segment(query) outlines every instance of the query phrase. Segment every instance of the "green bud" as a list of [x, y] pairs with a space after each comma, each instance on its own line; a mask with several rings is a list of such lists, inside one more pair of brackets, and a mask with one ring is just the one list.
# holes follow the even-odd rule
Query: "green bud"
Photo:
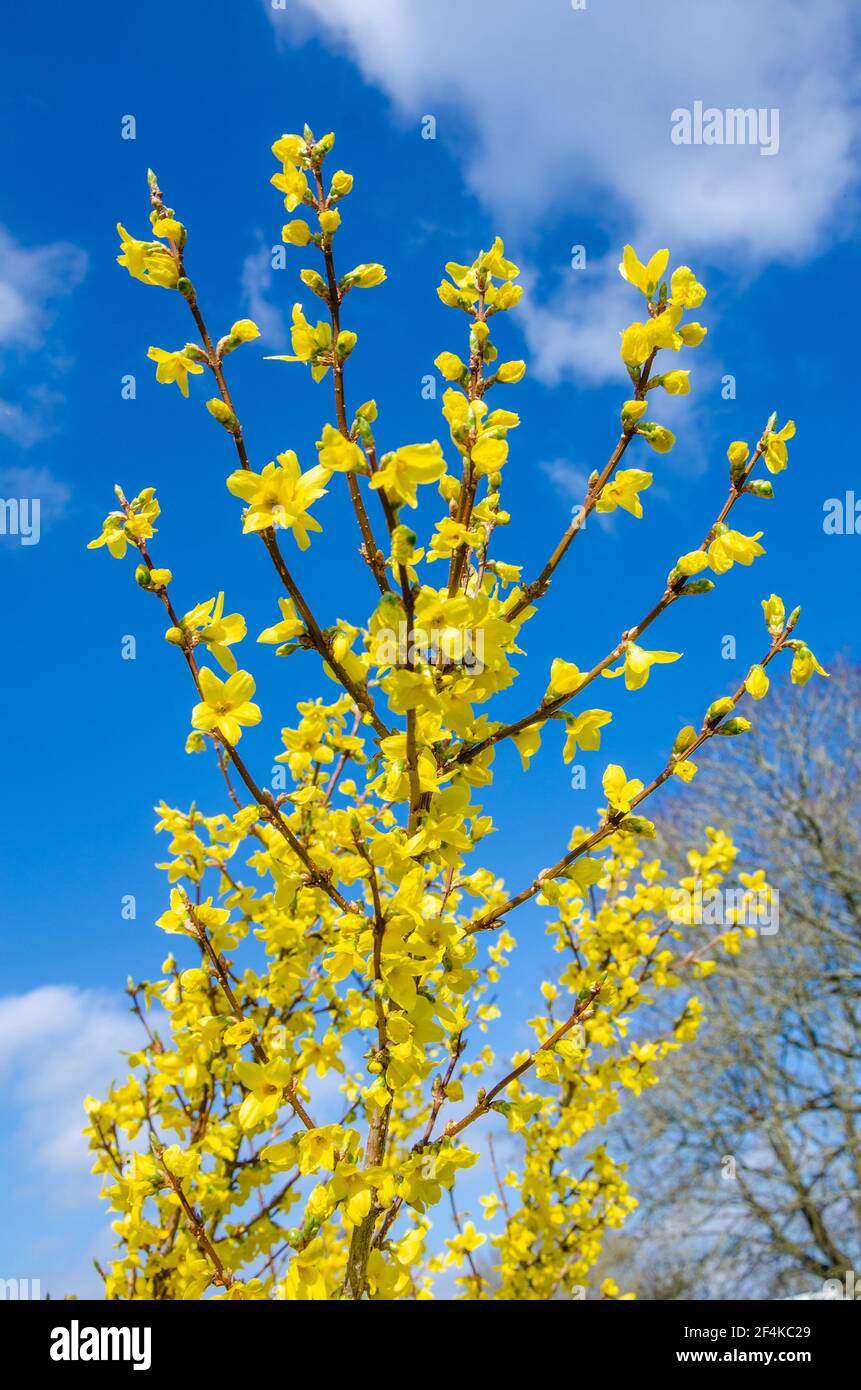
[[708, 708], [706, 712], [706, 721], [710, 723], [715, 722], [734, 708], [733, 700], [729, 697], [723, 697], [714, 701]]
[[148, 589], [152, 588], [149, 570], [146, 565], [142, 564], [136, 567], [135, 572], [135, 579], [138, 585], [144, 589]]
[[673, 754], [679, 754], [684, 752], [695, 742], [697, 735], [693, 726], [684, 726], [677, 735], [672, 748]]
[[165, 637], [168, 642], [180, 646], [184, 644], [184, 634], [181, 628], [172, 625], [165, 633]]
[[736, 717], [728, 720], [719, 727], [717, 733], [724, 736], [734, 736], [749, 731], [751, 727], [750, 721], [742, 717]]
[[697, 595], [709, 592], [715, 588], [714, 581], [706, 578], [699, 578], [689, 581], [681, 591], [681, 596], [688, 595]]
[[305, 285], [314, 293], [328, 302], [328, 292], [326, 283], [318, 272], [311, 269], [303, 269], [300, 273], [300, 278]]
[[656, 838], [656, 829], [653, 823], [644, 817], [633, 815], [628, 815], [620, 823], [619, 828], [629, 833], [645, 838]]
[[760, 480], [755, 480], [747, 484], [743, 491], [758, 497], [768, 499], [772, 499], [774, 496], [773, 486], [770, 480], [764, 479]]

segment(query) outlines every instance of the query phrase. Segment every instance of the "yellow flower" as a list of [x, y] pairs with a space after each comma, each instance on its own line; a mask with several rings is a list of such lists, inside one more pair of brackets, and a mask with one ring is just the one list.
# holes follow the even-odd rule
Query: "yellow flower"
[[224, 593], [220, 591], [217, 597], [200, 604], [185, 614], [181, 621], [181, 628], [184, 632], [198, 635], [200, 640], [206, 644], [211, 653], [230, 674], [236, 671], [236, 661], [228, 647], [242, 640], [247, 632], [244, 617], [239, 613], [224, 615]]
[[291, 638], [301, 635], [304, 631], [304, 623], [297, 616], [293, 602], [290, 598], [279, 598], [278, 602], [282, 617], [280, 622], [264, 630], [256, 640], [261, 643], [273, 644], [288, 642]]
[[684, 345], [690, 347], [695, 347], [699, 345], [707, 334], [708, 329], [697, 322], [691, 322], [680, 326], [678, 331]]
[[708, 556], [704, 550], [696, 550], [681, 556], [677, 562], [675, 568], [679, 574], [687, 577], [699, 573], [708, 566]]
[[631, 246], [626, 244], [623, 253], [623, 259], [619, 266], [620, 275], [641, 291], [647, 298], [651, 298], [657, 290], [667, 265], [669, 254], [668, 248], [656, 251], [645, 266], [639, 259]]
[[745, 685], [748, 692], [754, 700], [760, 700], [767, 694], [770, 682], [762, 665], [756, 664], [751, 669], [745, 681]]
[[606, 671], [602, 674], [609, 677], [620, 675], [624, 671], [626, 689], [631, 690], [638, 690], [647, 683], [652, 665], [673, 663], [680, 658], [681, 653], [662, 651], [646, 651], [633, 642], [626, 648], [624, 665], [613, 672]]
[[750, 565], [756, 557], [765, 553], [763, 548], [758, 542], [763, 533], [759, 532], [751, 537], [723, 526], [713, 539], [708, 548], [708, 562], [713, 571], [720, 575], [726, 573], [736, 561], [744, 565]]
[[585, 751], [598, 751], [600, 747], [600, 730], [611, 722], [612, 716], [608, 711], [595, 709], [584, 711], [575, 717], [571, 717], [566, 721], [567, 735], [563, 753], [563, 760], [567, 765], [572, 759], [578, 746]]
[[551, 667], [550, 680], [547, 694], [551, 696], [566, 696], [575, 692], [582, 680], [582, 676], [578, 667], [573, 663], [558, 658], [553, 660]]
[[629, 400], [624, 403], [621, 413], [621, 418], [623, 425], [632, 425], [639, 421], [648, 408], [648, 403], [644, 400]]
[[468, 371], [467, 367], [456, 354], [449, 352], [441, 352], [433, 362], [446, 381], [459, 381]]
[[617, 507], [621, 507], [635, 517], [639, 518], [643, 517], [643, 509], [638, 493], [650, 486], [653, 480], [653, 473], [635, 469], [619, 470], [614, 477], [605, 487], [596, 505], [596, 512], [607, 513], [614, 511]]
[[255, 682], [249, 672], [237, 671], [224, 683], [210, 669], [203, 667], [200, 672], [200, 689], [203, 699], [192, 711], [192, 727], [202, 732], [217, 732], [231, 744], [236, 744], [241, 736], [241, 728], [256, 725], [262, 718], [260, 708], [250, 700], [255, 692]]
[[727, 453], [727, 457], [730, 464], [733, 476], [742, 471], [748, 460], [750, 451], [748, 444], [744, 441], [734, 441], [728, 446]]
[[175, 352], [171, 352], [151, 346], [148, 350], [147, 357], [157, 363], [156, 378], [159, 383], [168, 384], [175, 382], [184, 396], [188, 398], [189, 393], [188, 382], [188, 373], [198, 375], [204, 371], [203, 365], [187, 356], [184, 349]]
[[450, 1253], [446, 1259], [446, 1264], [461, 1267], [465, 1255], [471, 1253], [485, 1244], [487, 1238], [484, 1234], [478, 1233], [473, 1221], [467, 1221], [460, 1232], [453, 1238], [445, 1241]]
[[377, 263], [363, 263], [356, 267], [342, 278], [340, 282], [340, 289], [345, 290], [355, 287], [360, 288], [372, 288], [382, 283], [386, 278], [385, 267]]
[[294, 245], [298, 247], [304, 247], [309, 243], [311, 236], [311, 229], [303, 219], [295, 219], [282, 227], [282, 239], [285, 243]]
[[167, 247], [158, 242], [146, 242], [135, 239], [119, 222], [117, 228], [121, 242], [121, 253], [117, 258], [118, 263], [126, 268], [131, 276], [146, 284], [152, 284], [171, 289], [176, 288], [179, 276], [177, 264]]
[[305, 318], [300, 302], [293, 305], [292, 318], [291, 341], [293, 355], [278, 354], [269, 356], [266, 360], [307, 362], [310, 366], [313, 379], [318, 382], [322, 380], [331, 365], [332, 341], [331, 327], [329, 323], [319, 320], [313, 329]]
[[252, 341], [260, 337], [260, 330], [255, 322], [246, 318], [235, 322], [232, 326], [228, 338], [228, 343], [233, 347], [243, 343]]
[[681, 307], [668, 304], [662, 311], [644, 323], [636, 322], [630, 325], [621, 335], [620, 355], [626, 364], [632, 366], [642, 364], [658, 349], [680, 350], [683, 340], [677, 326], [683, 313]]
[[284, 203], [286, 211], [291, 212], [304, 201], [310, 190], [304, 172], [292, 165], [285, 163], [282, 172], [274, 174], [270, 180], [274, 187], [285, 194]]
[[777, 635], [782, 631], [785, 623], [785, 608], [782, 598], [772, 593], [769, 599], [761, 601], [767, 628], [770, 634]]
[[766, 467], [773, 474], [777, 474], [786, 468], [788, 460], [788, 455], [785, 441], [794, 438], [796, 431], [794, 421], [790, 420], [779, 433], [771, 432], [766, 433], [765, 460]]
[[690, 392], [689, 370], [674, 370], [662, 376], [660, 383], [667, 392], [672, 395], [685, 395]]
[[698, 282], [690, 268], [686, 266], [682, 266], [674, 270], [671, 279], [670, 292], [672, 301], [676, 304], [689, 308], [696, 308], [703, 302], [707, 292], [704, 286]]
[[308, 532], [322, 532], [322, 527], [308, 512], [308, 508], [326, 493], [325, 483], [330, 479], [328, 470], [317, 465], [302, 474], [295, 452], [287, 451], [277, 456], [277, 462], [269, 462], [259, 474], [247, 469], [236, 470], [227, 480], [229, 490], [249, 504], [246, 510], [243, 528], [245, 533], [260, 531], [272, 526], [290, 529], [300, 548], [305, 551], [310, 544]]
[[658, 453], [667, 453], [671, 451], [675, 443], [675, 436], [667, 427], [651, 422], [646, 422], [638, 427], [637, 433], [645, 438], [649, 445]]
[[696, 774], [697, 770], [697, 765], [690, 760], [684, 759], [674, 764], [672, 772], [686, 782], [690, 782]]
[[438, 440], [425, 444], [407, 445], [385, 456], [378, 471], [371, 477], [370, 486], [374, 489], [384, 489], [387, 497], [396, 507], [404, 504], [417, 508], [417, 485], [437, 481], [445, 471], [445, 462]]
[[603, 789], [609, 805], [615, 810], [625, 813], [630, 811], [632, 802], [644, 788], [643, 782], [638, 779], [628, 779], [621, 765], [611, 764], [606, 768], [602, 781]]
[[326, 424], [323, 428], [323, 437], [317, 444], [320, 465], [332, 472], [344, 472], [367, 471], [363, 454], [357, 445], [333, 426]]
[[827, 678], [828, 674], [821, 666], [813, 653], [807, 646], [800, 644], [794, 652], [791, 670], [791, 680], [793, 684], [805, 685], [815, 672]]
[[499, 382], [503, 384], [516, 384], [522, 379], [526, 371], [526, 363], [522, 360], [515, 360], [501, 363], [496, 372], [496, 376]]
[[128, 505], [128, 514], [118, 511], [110, 513], [103, 523], [101, 534], [86, 546], [91, 550], [105, 545], [114, 558], [123, 558], [129, 541], [142, 541], [153, 537], [156, 529], [153, 523], [160, 513], [160, 507], [153, 488], [146, 488]]
[[287, 1062], [279, 1058], [264, 1065], [255, 1062], [241, 1061], [234, 1063], [234, 1073], [248, 1092], [239, 1109], [238, 1118], [241, 1128], [247, 1131], [254, 1128], [260, 1122], [273, 1116], [282, 1104], [284, 1090], [291, 1080], [291, 1072]]
[[517, 277], [520, 273], [519, 267], [504, 257], [504, 243], [500, 237], [496, 237], [489, 251], [481, 253], [475, 264], [476, 269], [502, 280], [509, 280]]

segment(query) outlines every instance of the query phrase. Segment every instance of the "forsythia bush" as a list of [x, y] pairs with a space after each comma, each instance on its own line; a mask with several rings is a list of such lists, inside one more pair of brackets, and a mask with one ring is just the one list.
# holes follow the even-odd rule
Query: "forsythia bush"
[[[589, 514], [623, 508], [639, 519], [651, 472], [619, 466], [628, 450], [668, 452], [673, 434], [645, 416], [654, 391], [688, 392], [688, 370], [654, 371], [658, 354], [696, 348], [707, 329], [684, 318], [707, 294], [686, 266], [665, 279], [666, 249], [643, 265], [627, 246], [620, 272], [643, 297], [645, 316], [622, 333], [621, 355], [631, 383], [618, 442], [542, 571], [530, 582], [494, 551], [514, 411], [487, 402], [524, 375], [523, 361], [498, 362], [490, 325], [519, 301], [518, 272], [498, 240], [469, 265], [449, 264], [439, 298], [464, 318], [465, 355], [439, 354], [448, 438], [380, 450], [375, 402], [347, 411], [344, 370], [357, 336], [341, 323], [346, 296], [384, 280], [383, 266], [364, 263], [338, 277], [333, 251], [351, 175], [323, 171], [335, 138], [306, 132], [277, 140], [275, 184], [290, 214], [283, 241], [318, 253], [322, 270], [301, 270], [301, 281], [325, 306], [321, 320], [294, 306], [291, 358], [333, 386], [333, 422], [323, 422], [312, 468], [288, 448], [272, 462], [251, 461], [226, 374], [227, 356], [260, 335], [248, 319], [214, 340], [186, 265], [186, 232], [150, 175], [152, 239], [137, 239], [120, 227], [120, 262], [137, 281], [175, 291], [185, 299], [199, 338], [174, 351], [150, 347], [158, 380], [189, 394], [189, 376], [212, 379], [208, 411], [226, 432], [237, 463], [226, 482], [273, 565], [279, 609], [256, 640], [280, 654], [314, 652], [338, 693], [305, 701], [282, 735], [283, 791], [268, 790], [240, 752], [243, 729], [260, 722], [253, 676], [236, 661], [247, 623], [217, 595], [186, 606], [153, 542], [160, 507], [150, 486], [108, 516], [94, 545], [137, 557], [136, 581], [162, 608], [195, 690], [188, 751], [214, 750], [226, 785], [226, 811], [158, 807], [169, 845], [170, 904], [157, 925], [181, 942], [155, 981], [127, 986], [144, 1033], [126, 1082], [87, 1102], [89, 1139], [112, 1211], [119, 1253], [104, 1277], [108, 1298], [427, 1298], [451, 1266], [463, 1297], [517, 1299], [582, 1296], [607, 1227], [619, 1227], [635, 1204], [620, 1168], [593, 1135], [629, 1092], [654, 1083], [660, 1058], [695, 1036], [700, 1006], [687, 985], [713, 966], [713, 948], [737, 949], [743, 930], [731, 925], [703, 945], [676, 909], [678, 889], [641, 844], [655, 833], [642, 805], [669, 777], [693, 778], [696, 752], [709, 739], [749, 728], [737, 705], [766, 695], [770, 661], [789, 648], [796, 682], [821, 669], [774, 594], [764, 604], [768, 646], [737, 692], [710, 704], [698, 728], [682, 728], [665, 763], [646, 783], [613, 764], [602, 775], [606, 804], [594, 827], [576, 827], [554, 863], [512, 894], [476, 857], [493, 824], [481, 805], [498, 743], [512, 739], [527, 767], [545, 733], [564, 725], [564, 759], [597, 751], [610, 714], [583, 699], [599, 676], [621, 676], [633, 693], [677, 654], [641, 646], [644, 634], [677, 599], [705, 594], [725, 571], [762, 553], [759, 537], [732, 529], [729, 516], [742, 496], [771, 497], [771, 482], [751, 477], [760, 459], [772, 475], [785, 468], [792, 423], [777, 432], [773, 416], [755, 447], [729, 445], [729, 494], [700, 546], [674, 559], [663, 595], [591, 670], [580, 670], [567, 650], [553, 662], [542, 703], [512, 724], [493, 718], [491, 699], [513, 683], [524, 631]], [[516, 946], [508, 927], [517, 907], [533, 899], [550, 909], [559, 974], [535, 1002], [531, 1048], [501, 1062], [490, 1047], [494, 989]], [[379, 602], [368, 618], [317, 619], [306, 596], [324, 494], [334, 484], [348, 488]], [[504, 1120], [511, 1135], [502, 1164], [490, 1146], [483, 1230], [459, 1214], [455, 1184]], [[716, 887], [732, 871], [734, 847], [712, 830], [681, 887]], [[680, 993], [672, 1035], [650, 1037], [649, 1004], [656, 990]], [[443, 503], [433, 533], [419, 540], [406, 519], [434, 484]], [[761, 893], [762, 874], [741, 881]]]

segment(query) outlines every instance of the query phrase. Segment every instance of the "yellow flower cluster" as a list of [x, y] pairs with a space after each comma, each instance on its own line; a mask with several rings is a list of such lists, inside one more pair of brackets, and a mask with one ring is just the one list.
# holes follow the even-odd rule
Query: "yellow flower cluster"
[[[153, 978], [127, 987], [143, 1033], [124, 1080], [87, 1102], [89, 1143], [111, 1209], [117, 1249], [106, 1273], [106, 1296], [117, 1299], [428, 1299], [452, 1273], [463, 1298], [626, 1297], [613, 1282], [590, 1283], [606, 1232], [620, 1227], [637, 1202], [600, 1131], [626, 1097], [657, 1083], [666, 1055], [695, 1038], [700, 1012], [695, 982], [745, 938], [741, 917], [716, 936], [678, 905], [733, 880], [735, 849], [725, 833], [712, 829], [679, 883], [642, 846], [656, 833], [641, 806], [673, 776], [690, 782], [702, 744], [750, 728], [738, 705], [767, 695], [770, 663], [788, 649], [796, 683], [824, 673], [775, 594], [763, 602], [768, 645], [737, 690], [708, 704], [699, 727], [684, 726], [662, 764], [638, 777], [615, 762], [596, 772], [604, 795], [593, 825], [573, 827], [556, 860], [515, 893], [485, 864], [481, 845], [496, 828], [486, 802], [498, 746], [513, 743], [526, 769], [556, 729], [563, 761], [599, 753], [612, 713], [592, 706], [588, 687], [600, 676], [621, 676], [632, 696], [682, 655], [643, 643], [645, 633], [678, 598], [706, 593], [733, 564], [751, 565], [763, 547], [728, 524], [759, 460], [779, 474], [794, 427], [770, 420], [755, 447], [730, 445], [730, 495], [699, 549], [683, 551], [657, 598], [594, 665], [557, 656], [538, 707], [506, 723], [495, 698], [515, 686], [528, 624], [588, 514], [624, 510], [637, 524], [652, 473], [618, 464], [638, 437], [662, 454], [674, 443], [670, 431], [644, 419], [650, 389], [687, 394], [687, 370], [652, 375], [658, 352], [697, 346], [706, 330], [681, 318], [706, 292], [684, 265], [665, 280], [666, 250], [643, 263], [626, 247], [621, 274], [646, 297], [648, 319], [624, 331], [625, 393], [621, 436], [604, 468], [592, 473], [582, 508], [532, 582], [494, 549], [510, 518], [500, 499], [518, 415], [485, 399], [524, 377], [522, 360], [499, 362], [490, 324], [519, 302], [518, 270], [498, 238], [469, 264], [449, 263], [438, 297], [466, 318], [464, 355], [441, 351], [443, 437], [378, 449], [375, 401], [348, 412], [344, 369], [357, 338], [342, 322], [346, 296], [385, 281], [383, 266], [368, 261], [339, 277], [333, 250], [352, 176], [325, 170], [335, 139], [305, 130], [273, 145], [287, 213], [284, 242], [321, 257], [300, 279], [326, 308], [315, 325], [295, 306], [290, 358], [333, 392], [320, 417], [317, 460], [305, 468], [292, 448], [255, 464], [224, 372], [225, 355], [259, 336], [247, 319], [218, 339], [205, 328], [186, 261], [186, 233], [150, 177], [154, 243], [122, 236], [120, 262], [135, 279], [181, 290], [201, 337], [174, 354], [151, 348], [158, 379], [181, 387], [205, 371], [216, 393], [206, 406], [228, 435], [227, 490], [243, 504], [242, 530], [265, 550], [278, 591], [253, 626], [264, 649], [311, 664], [323, 689], [267, 731], [262, 728], [254, 677], [234, 655], [248, 634], [243, 613], [225, 613], [225, 594], [174, 606], [172, 574], [149, 554], [160, 508], [150, 487], [109, 515], [92, 546], [137, 555], [136, 582], [164, 608], [168, 638], [190, 679], [188, 752], [213, 752], [224, 786], [223, 810], [158, 806], [169, 904], [157, 923], [175, 946]], [[354, 512], [367, 581], [378, 589], [366, 617], [316, 619], [309, 599], [329, 492], [338, 487]], [[528, 901], [549, 909], [553, 968], [530, 1006], [528, 1045], [509, 1056], [511, 1029], [495, 1000], [516, 946], [509, 920]], [[497, 1146], [479, 1211], [461, 1211], [457, 1175], [475, 1166], [493, 1133]], [[676, 1026], [658, 1032], [653, 1002], [670, 990]], [[356, 598], [345, 556], [337, 571], [346, 607]], [[761, 873], [740, 878], [752, 895], [769, 891]]]

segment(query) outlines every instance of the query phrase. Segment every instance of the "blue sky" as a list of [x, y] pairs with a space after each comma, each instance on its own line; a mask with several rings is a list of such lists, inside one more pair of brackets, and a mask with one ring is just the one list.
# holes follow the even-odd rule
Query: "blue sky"
[[[386, 285], [348, 300], [345, 321], [360, 337], [348, 374], [349, 403], [377, 399], [383, 447], [446, 435], [437, 401], [422, 399], [422, 382], [439, 350], [464, 351], [461, 320], [434, 293], [447, 259], [469, 260], [500, 231], [529, 288], [522, 307], [499, 330], [503, 357], [527, 357], [530, 374], [505, 400], [522, 414], [504, 481], [512, 521], [497, 553], [537, 571], [614, 441], [626, 379], [617, 355], [618, 331], [639, 314], [639, 297], [614, 271], [624, 241], [645, 254], [664, 244], [708, 284], [706, 345], [691, 357], [693, 394], [654, 410], [679, 436], [673, 455], [633, 458], [656, 473], [642, 524], [619, 512], [611, 524], [590, 522], [528, 632], [529, 673], [502, 707], [515, 716], [540, 697], [554, 655], [592, 666], [651, 605], [676, 554], [698, 544], [726, 494], [726, 444], [757, 437], [771, 409], [799, 426], [774, 503], [750, 502], [736, 511], [742, 531], [764, 530], [767, 553], [750, 572], [736, 567], [710, 597], [675, 606], [647, 644], [685, 652], [635, 697], [607, 684], [600, 701], [627, 714], [604, 740], [607, 756], [647, 780], [678, 728], [739, 678], [764, 647], [759, 600], [773, 590], [804, 607], [802, 630], [823, 662], [853, 647], [860, 535], [823, 533], [823, 503], [860, 485], [851, 421], [858, 386], [852, 298], [857, 279], [857, 41], [848, 0], [810, 6], [790, 0], [727, 0], [719, 7], [658, 3], [647, 22], [634, 0], [473, 3], [468, 30], [455, 0], [428, 6], [405, 0], [295, 0], [289, 8], [214, 0], [177, 6], [168, 20], [130, 25], [127, 7], [107, 3], [16, 12], [7, 19], [0, 113], [7, 157], [0, 217], [0, 497], [40, 497], [43, 529], [37, 546], [0, 536], [0, 568], [7, 597], [4, 761], [0, 1053], [4, 1213], [0, 1276], [42, 1276], [56, 1294], [90, 1287], [89, 1255], [106, 1248], [104, 1222], [77, 1138], [80, 1096], [115, 1075], [115, 1053], [133, 1040], [120, 991], [127, 974], [155, 973], [165, 946], [152, 924], [165, 901], [152, 808], [158, 800], [221, 809], [224, 791], [207, 762], [182, 753], [193, 698], [154, 604], [134, 587], [131, 568], [84, 549], [112, 504], [112, 486], [157, 485], [163, 513], [153, 555], [172, 569], [186, 608], [222, 588], [254, 632], [276, 618], [276, 595], [260, 548], [239, 532], [238, 507], [222, 483], [234, 463], [194, 381], [191, 402], [155, 382], [147, 346], [180, 347], [190, 334], [181, 298], [133, 283], [115, 264], [117, 220], [144, 236], [148, 164], [189, 231], [188, 262], [207, 317], [218, 334], [243, 314], [258, 320], [264, 339], [230, 358], [231, 379], [254, 461], [294, 447], [307, 468], [332, 402], [299, 368], [260, 360], [285, 348], [290, 312], [306, 256], [290, 249], [285, 271], [270, 269], [283, 218], [269, 145], [285, 130], [337, 131], [336, 162], [356, 175], [336, 248], [341, 268], [372, 259], [387, 265]], [[600, 799], [598, 758], [576, 793], [551, 737], [525, 780], [512, 749], [500, 753], [491, 807], [500, 828], [487, 853], [515, 889], [549, 860]], [[339, 488], [319, 510], [331, 549], [313, 548], [295, 566], [321, 617], [365, 618], [374, 599]], [[674, 146], [670, 113], [695, 102], [780, 111], [780, 149]], [[265, 774], [296, 700], [325, 689], [311, 656], [278, 663], [267, 652], [253, 661], [266, 723], [246, 736], [249, 757]], [[533, 950], [511, 994], [528, 1017], [543, 953]], [[541, 941], [540, 908], [519, 924]], [[121, 899], [136, 897], [137, 920], [121, 919]], [[586, 247], [586, 269], [571, 269], [571, 247]], [[122, 400], [121, 378], [136, 376], [136, 399]], [[725, 635], [737, 638], [737, 660], [722, 659]], [[136, 638], [136, 660], [120, 659], [127, 635]], [[736, 378], [735, 400], [721, 396], [726, 373]], [[420, 135], [426, 115], [436, 119], [436, 139]], [[130, 114], [137, 138], [120, 136]]]

